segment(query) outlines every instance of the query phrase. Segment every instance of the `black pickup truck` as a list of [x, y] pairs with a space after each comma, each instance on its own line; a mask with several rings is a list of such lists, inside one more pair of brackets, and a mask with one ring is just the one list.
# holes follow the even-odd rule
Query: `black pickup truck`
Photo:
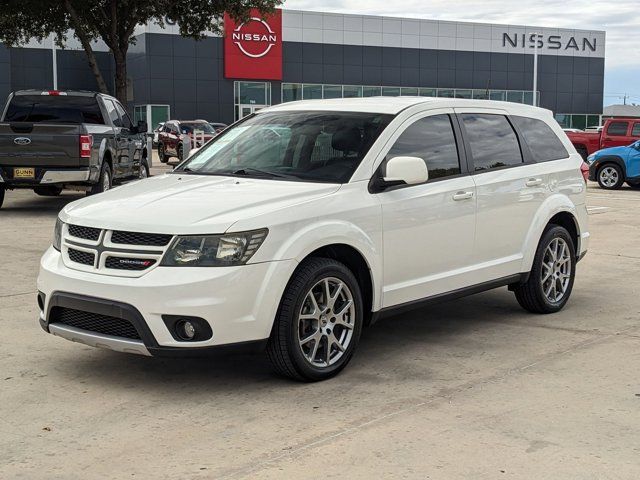
[[42, 196], [56, 196], [65, 188], [85, 191], [89, 194], [99, 193], [109, 189], [115, 181], [127, 178], [148, 176], [149, 172], [145, 121], [134, 125], [126, 111], [117, 99], [100, 93], [81, 91], [54, 91], [24, 90], [10, 94], [0, 121], [0, 208], [4, 199], [5, 191], [15, 189], [31, 189]]

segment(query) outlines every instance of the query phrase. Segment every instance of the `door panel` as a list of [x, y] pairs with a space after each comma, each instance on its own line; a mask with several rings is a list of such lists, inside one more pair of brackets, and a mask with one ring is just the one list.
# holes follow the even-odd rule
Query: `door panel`
[[382, 207], [384, 259], [383, 306], [392, 306], [447, 292], [469, 285], [469, 277], [465, 274], [472, 259], [476, 206], [474, 181], [467, 173], [457, 129], [451, 115], [454, 111], [445, 109], [417, 115], [406, 121], [390, 139], [389, 148], [376, 171], [377, 176], [383, 175], [387, 160], [396, 156], [407, 156], [418, 157], [424, 160], [429, 171], [429, 181], [423, 184], [403, 187], [377, 194]]
[[[476, 206], [474, 182], [469, 175], [442, 181], [404, 188], [379, 194], [382, 205], [384, 249], [384, 278], [383, 307], [391, 306], [447, 292], [473, 284], [473, 278], [466, 276], [472, 259]], [[468, 198], [455, 200], [454, 195], [470, 192]]]
[[613, 121], [608, 124], [606, 128], [602, 133], [602, 148], [621, 146], [629, 145], [633, 140], [630, 134], [631, 126], [629, 121]]

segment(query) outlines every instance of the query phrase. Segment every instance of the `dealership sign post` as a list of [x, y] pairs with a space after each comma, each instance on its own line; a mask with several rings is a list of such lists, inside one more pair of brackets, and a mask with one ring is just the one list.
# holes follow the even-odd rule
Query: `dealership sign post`
[[282, 10], [276, 10], [270, 14], [264, 15], [254, 8], [245, 22], [237, 23], [226, 13], [224, 19], [225, 34], [224, 47], [225, 77], [239, 79], [282, 80]]

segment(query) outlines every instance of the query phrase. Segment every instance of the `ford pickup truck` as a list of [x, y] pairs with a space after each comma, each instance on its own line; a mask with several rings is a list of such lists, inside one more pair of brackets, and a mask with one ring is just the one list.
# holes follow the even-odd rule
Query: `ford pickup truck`
[[611, 118], [606, 120], [601, 131], [597, 132], [565, 132], [578, 152], [586, 160], [588, 156], [597, 151], [606, 148], [630, 145], [635, 141], [640, 139], [640, 118]]
[[0, 208], [4, 199], [5, 191], [16, 189], [30, 189], [41, 196], [57, 196], [66, 188], [85, 191], [89, 194], [100, 193], [112, 187], [113, 182], [134, 177], [147, 177], [149, 172], [146, 142], [146, 122], [140, 122], [135, 126], [126, 111], [117, 99], [100, 93], [81, 91], [53, 91], [23, 90], [10, 94], [0, 120]]

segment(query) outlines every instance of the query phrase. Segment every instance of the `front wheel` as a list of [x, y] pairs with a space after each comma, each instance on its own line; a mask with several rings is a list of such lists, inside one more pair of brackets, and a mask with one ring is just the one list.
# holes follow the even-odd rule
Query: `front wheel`
[[513, 289], [518, 303], [525, 309], [534, 313], [554, 313], [562, 309], [570, 297], [575, 277], [576, 261], [575, 247], [569, 233], [564, 227], [556, 225], [550, 225], [545, 231], [540, 241], [534, 258], [534, 262], [528, 280], [524, 284], [516, 285]]
[[166, 153], [165, 148], [163, 144], [159, 144], [158, 147], [158, 153], [159, 161], [162, 163], [167, 163], [169, 159], [169, 158]]
[[300, 381], [317, 381], [327, 379], [335, 375], [347, 365], [353, 355], [360, 337], [363, 321], [363, 304], [361, 292], [355, 276], [344, 264], [332, 259], [315, 257], [302, 263], [291, 278], [282, 298], [267, 347], [267, 354], [277, 372], [282, 375]]
[[624, 176], [621, 168], [617, 164], [609, 163], [604, 165], [598, 170], [597, 181], [601, 188], [613, 190], [614, 189], [618, 189], [624, 184]]
[[146, 158], [142, 158], [140, 164], [138, 177], [141, 179], [144, 179], [149, 177], [149, 168], [148, 163]]

